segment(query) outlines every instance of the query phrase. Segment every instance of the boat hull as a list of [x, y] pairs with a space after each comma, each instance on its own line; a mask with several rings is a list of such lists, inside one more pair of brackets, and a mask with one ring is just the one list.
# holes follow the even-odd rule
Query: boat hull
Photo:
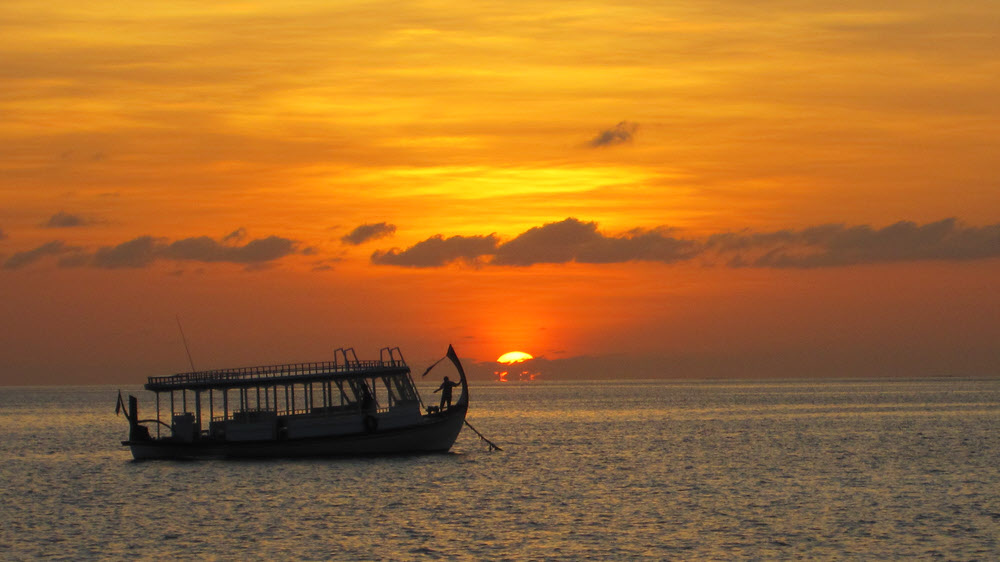
[[186, 443], [169, 439], [133, 440], [122, 442], [129, 446], [135, 460], [170, 459], [265, 458], [327, 457], [336, 456], [354, 456], [446, 452], [451, 448], [464, 424], [467, 406], [463, 405], [454, 407], [445, 413], [425, 416], [420, 423], [405, 427], [349, 435], [323, 436], [295, 439], [238, 442], [210, 439], [203, 439]]

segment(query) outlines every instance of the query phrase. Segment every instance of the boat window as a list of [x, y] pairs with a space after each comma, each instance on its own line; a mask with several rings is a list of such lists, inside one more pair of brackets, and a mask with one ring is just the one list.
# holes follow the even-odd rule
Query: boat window
[[348, 382], [354, 394], [354, 402], [364, 404], [369, 401], [372, 405], [377, 405], [377, 397], [375, 393], [375, 386], [371, 384], [368, 379], [358, 378], [360, 379], [348, 379]]
[[338, 380], [334, 381], [338, 388], [340, 396], [340, 406], [350, 405], [354, 402], [352, 398], [353, 394], [346, 392], [344, 388], [344, 380]]
[[395, 393], [394, 394], [391, 382], [391, 377], [385, 376], [387, 377], [381, 377], [381, 380], [385, 387], [387, 392], [388, 402], [388, 406], [391, 407], [399, 400]]
[[387, 391], [389, 408], [400, 402], [415, 401], [417, 400], [416, 392], [409, 377], [405, 374], [399, 374], [395, 375], [387, 375], [380, 378]]

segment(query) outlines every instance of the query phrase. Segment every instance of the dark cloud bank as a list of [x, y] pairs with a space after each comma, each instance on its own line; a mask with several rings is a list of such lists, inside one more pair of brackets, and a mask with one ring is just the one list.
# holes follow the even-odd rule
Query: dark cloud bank
[[928, 260], [961, 261], [1000, 257], [1000, 223], [981, 227], [965, 226], [953, 218], [922, 225], [905, 221], [878, 229], [868, 226], [823, 225], [804, 229], [766, 232], [729, 232], [698, 239], [678, 237], [671, 229], [635, 229], [617, 236], [598, 232], [597, 223], [568, 219], [535, 227], [504, 243], [496, 234], [445, 237], [438, 235], [407, 248], [375, 252], [370, 259], [374, 264], [410, 267], [439, 267], [458, 260], [479, 265], [520, 266], [547, 263], [620, 263], [637, 261], [671, 263], [700, 259], [710, 263], [722, 262], [732, 267], [813, 268]]
[[[880, 228], [831, 224], [797, 230], [725, 232], [701, 238], [687, 238], [668, 228], [635, 229], [619, 234], [600, 233], [597, 223], [569, 218], [530, 229], [505, 242], [497, 234], [477, 235], [433, 236], [406, 249], [376, 250], [371, 257], [372, 264], [418, 268], [442, 267], [458, 261], [479, 266], [527, 267], [536, 264], [585, 263], [602, 264], [633, 262], [677, 263], [698, 260], [707, 264], [723, 263], [731, 267], [797, 268], [802, 269], [917, 261], [965, 261], [1000, 257], [1000, 223], [978, 227], [964, 225], [953, 218], [922, 225], [905, 221]], [[315, 248], [302, 248], [298, 241], [274, 236], [244, 242], [246, 230], [240, 229], [218, 240], [205, 236], [173, 240], [145, 235], [126, 242], [89, 251], [57, 240], [11, 255], [1, 264], [4, 270], [18, 269], [47, 258], [55, 258], [60, 267], [140, 268], [161, 260], [230, 263], [259, 267], [294, 254], [315, 255]], [[358, 228], [345, 238], [366, 241], [390, 235], [396, 227], [382, 223]]]
[[113, 246], [102, 247], [91, 253], [81, 248], [66, 245], [63, 241], [54, 241], [30, 250], [14, 254], [3, 263], [3, 268], [8, 270], [21, 268], [47, 257], [57, 257], [60, 267], [74, 267], [89, 266], [109, 269], [146, 267], [159, 260], [168, 260], [243, 264], [249, 266], [260, 266], [296, 253], [311, 253], [309, 248], [300, 250], [298, 241], [274, 236], [252, 240], [243, 245], [231, 243], [245, 231], [241, 229], [218, 241], [206, 236], [187, 238], [171, 242], [163, 238], [144, 236]]

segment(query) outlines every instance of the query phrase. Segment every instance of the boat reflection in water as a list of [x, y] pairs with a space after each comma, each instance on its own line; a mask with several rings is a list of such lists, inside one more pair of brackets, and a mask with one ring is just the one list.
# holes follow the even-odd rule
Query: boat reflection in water
[[[360, 361], [352, 349], [336, 349], [334, 361], [191, 372], [164, 377], [150, 377], [144, 388], [156, 394], [156, 418], [140, 419], [135, 396], [128, 397], [129, 439], [121, 443], [129, 447], [135, 460], [169, 459], [294, 457], [434, 452], [449, 451], [462, 428], [468, 408], [469, 394], [465, 372], [451, 345], [447, 354], [459, 373], [461, 393], [454, 405], [444, 408], [424, 407], [399, 348], [382, 348], [379, 360]], [[161, 420], [161, 410], [169, 407], [168, 421]], [[126, 405], [119, 395], [118, 409]]]

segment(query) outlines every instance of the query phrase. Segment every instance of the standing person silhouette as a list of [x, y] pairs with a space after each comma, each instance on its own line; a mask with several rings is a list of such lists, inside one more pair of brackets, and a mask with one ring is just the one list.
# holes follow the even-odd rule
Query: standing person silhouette
[[363, 381], [360, 382], [361, 402], [362, 411], [367, 412], [374, 410], [376, 405], [375, 400], [367, 383]]
[[451, 407], [452, 395], [452, 388], [459, 386], [459, 383], [451, 382], [447, 376], [445, 376], [442, 383], [433, 393], [442, 392], [439, 410], [442, 411], [446, 410], [445, 405], [449, 408]]

